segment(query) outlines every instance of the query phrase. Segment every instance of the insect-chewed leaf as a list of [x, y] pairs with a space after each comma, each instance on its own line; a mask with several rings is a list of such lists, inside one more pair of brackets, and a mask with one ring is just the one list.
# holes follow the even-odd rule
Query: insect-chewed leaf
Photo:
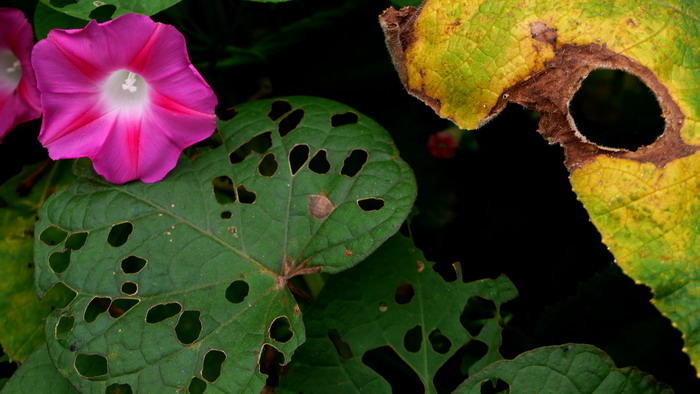
[[[700, 276], [697, 271], [700, 266], [700, 199], [700, 89], [699, 2], [675, 0], [664, 1], [550, 0], [498, 1], [490, 0], [425, 0], [420, 8], [389, 9], [381, 17], [389, 48], [404, 85], [410, 93], [422, 99], [443, 117], [451, 118], [463, 129], [477, 128], [498, 114], [510, 101], [540, 112], [540, 132], [552, 143], [564, 146], [572, 187], [610, 250], [627, 275], [653, 289], [655, 306], [682, 331], [687, 352], [700, 377]], [[624, 70], [639, 78], [654, 94], [658, 100], [665, 128], [660, 136], [635, 150], [611, 148], [593, 143], [583, 136], [569, 110], [569, 104], [585, 78], [593, 71], [600, 68]], [[625, 142], [633, 137], [617, 129], [615, 140]]]
[[182, 0], [154, 0], [137, 2], [125, 0], [110, 0], [104, 1], [82, 0], [65, 0], [61, 1], [49, 0], [40, 0], [44, 5], [56, 11], [64, 13], [73, 17], [85, 20], [96, 19], [109, 19], [109, 17], [116, 17], [133, 12], [146, 15], [152, 15], [168, 8], [180, 2]]
[[[324, 393], [332, 386], [337, 393], [371, 392], [376, 393], [401, 392], [435, 392], [437, 385], [443, 384], [440, 369], [450, 361], [474, 372], [500, 358], [501, 335], [500, 306], [518, 294], [511, 281], [504, 276], [467, 283], [460, 281], [446, 282], [432, 267], [410, 239], [398, 233], [360, 265], [329, 279], [319, 297], [305, 313], [308, 341], [298, 350], [287, 374], [282, 377], [281, 386], [293, 392]], [[458, 382], [452, 387], [440, 387], [444, 392], [454, 388]], [[365, 278], [383, 278], [368, 282]]]
[[[48, 200], [41, 211], [35, 238], [36, 285], [42, 292], [59, 282], [78, 294], [66, 308], [55, 311], [49, 318], [45, 329], [50, 354], [62, 374], [82, 392], [102, 392], [110, 385], [128, 385], [135, 393], [207, 385], [227, 391], [259, 391], [266, 381], [257, 364], [264, 346], [274, 346], [289, 360], [295, 348], [304, 341], [305, 331], [295, 302], [286, 285], [291, 276], [320, 271], [337, 272], [361, 261], [396, 231], [409, 212], [416, 194], [415, 181], [409, 167], [402, 161], [388, 133], [371, 120], [341, 104], [318, 98], [295, 97], [282, 100], [253, 102], [239, 106], [236, 118], [219, 124], [224, 143], [191, 161], [183, 160], [165, 180], [154, 184], [132, 183], [118, 186], [107, 183], [97, 176], [85, 176], [78, 184]], [[367, 152], [366, 160], [354, 176], [342, 174], [343, 161], [357, 148]], [[55, 269], [50, 263], [52, 254], [67, 249], [67, 243], [83, 244]], [[322, 150], [330, 168], [322, 173], [308, 169], [308, 160]], [[333, 127], [330, 120], [334, 115], [349, 112], [357, 114], [356, 123]], [[381, 208], [365, 212], [357, 202], [368, 198], [384, 201]], [[60, 232], [66, 237], [49, 243], [42, 241], [43, 232]], [[308, 155], [293, 156], [296, 147], [304, 146]], [[288, 109], [282, 114], [272, 113], [282, 102]], [[284, 335], [277, 333], [283, 322]], [[324, 202], [316, 209], [309, 205]]]

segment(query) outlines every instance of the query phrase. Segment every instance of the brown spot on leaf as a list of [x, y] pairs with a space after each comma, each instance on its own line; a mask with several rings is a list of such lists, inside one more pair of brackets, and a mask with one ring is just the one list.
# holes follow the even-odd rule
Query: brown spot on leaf
[[[569, 169], [581, 167], [601, 155], [643, 162], [650, 162], [659, 167], [679, 158], [688, 156], [697, 151], [699, 147], [686, 144], [682, 139], [680, 133], [685, 117], [680, 108], [673, 100], [668, 90], [648, 68], [625, 56], [612, 51], [604, 45], [593, 44], [583, 45], [566, 44], [555, 50], [555, 57], [545, 63], [543, 70], [532, 75], [527, 79], [505, 90], [498, 102], [491, 111], [489, 118], [500, 112], [508, 101], [516, 103], [540, 113], [541, 117], [538, 131], [551, 143], [559, 143], [564, 147], [566, 154], [566, 164]], [[625, 150], [602, 147], [592, 143], [579, 133], [569, 113], [568, 104], [587, 75], [596, 68], [616, 69], [623, 70], [640, 78], [654, 93], [659, 101], [666, 124], [664, 132], [654, 143], [644, 146], [633, 152]]]
[[535, 40], [545, 44], [551, 45], [552, 47], [556, 47], [556, 43], [558, 35], [557, 33], [557, 29], [549, 27], [543, 22], [535, 22], [530, 24], [531, 37]]
[[348, 249], [346, 249], [344, 253], [344, 257], [352, 257], [353, 253], [352, 250]]
[[419, 260], [416, 261], [417, 272], [420, 273], [425, 269], [425, 263]]
[[633, 20], [635, 19], [630, 18], [626, 21], [630, 26], [634, 27], [638, 27], [640, 25]]
[[416, 18], [420, 15], [421, 8], [409, 6], [397, 10], [393, 8], [389, 8], [382, 13], [379, 18], [380, 24], [384, 32], [388, 49], [395, 67], [398, 72], [402, 83], [410, 94], [420, 99], [438, 113], [440, 113], [441, 104], [439, 100], [426, 94], [423, 90], [416, 90], [408, 88], [407, 80], [408, 76], [405, 64], [405, 53], [415, 40], [413, 29]]
[[309, 213], [313, 216], [318, 219], [324, 219], [332, 213], [335, 208], [330, 200], [325, 196], [321, 194], [316, 195], [309, 195]]

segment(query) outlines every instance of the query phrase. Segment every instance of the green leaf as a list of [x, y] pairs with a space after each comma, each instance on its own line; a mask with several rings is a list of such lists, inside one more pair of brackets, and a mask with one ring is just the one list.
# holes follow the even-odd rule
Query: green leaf
[[481, 393], [484, 385], [491, 386], [491, 382], [499, 379], [510, 385], [510, 391], [521, 393], [644, 393], [673, 393], [672, 389], [666, 385], [657, 381], [654, 377], [634, 368], [617, 368], [609, 356], [599, 349], [590, 345], [574, 344], [542, 347], [522, 354], [512, 360], [497, 361], [465, 381], [455, 392], [460, 393]]
[[[344, 105], [318, 98], [296, 97], [242, 104], [232, 120], [218, 124], [224, 143], [191, 161], [182, 158], [175, 170], [162, 181], [151, 185], [135, 182], [120, 186], [107, 183], [99, 176], [88, 176], [72, 188], [49, 199], [41, 211], [35, 246], [38, 288], [43, 291], [59, 282], [78, 292], [71, 305], [52, 314], [45, 325], [49, 351], [61, 373], [81, 392], [102, 392], [111, 384], [129, 385], [134, 392], [148, 392], [205, 385], [224, 391], [261, 391], [266, 377], [259, 371], [258, 360], [266, 344], [278, 349], [289, 361], [296, 347], [304, 341], [305, 333], [296, 303], [286, 285], [290, 277], [318, 271], [339, 272], [361, 261], [393, 234], [409, 213], [416, 193], [413, 174], [400, 157], [389, 135], [381, 126]], [[70, 248], [70, 262], [62, 273], [51, 269], [51, 257]], [[290, 332], [280, 338], [270, 333], [271, 327], [288, 326]], [[79, 234], [88, 234], [82, 242], [71, 240]]]
[[75, 178], [71, 172], [71, 161], [43, 163], [23, 168], [22, 172], [0, 186], [0, 202], [3, 206], [0, 210], [0, 317], [0, 343], [10, 359], [22, 362], [40, 345], [44, 342], [43, 328], [44, 320], [55, 307], [66, 305], [68, 295], [59, 288], [55, 288], [43, 300], [39, 300], [34, 290], [33, 243], [33, 231], [37, 212], [51, 191], [67, 187]]
[[[381, 18], [392, 57], [407, 90], [427, 103], [440, 115], [454, 120], [464, 130], [482, 126], [500, 112], [509, 101], [541, 113], [539, 130], [549, 141], [563, 146], [573, 189], [623, 271], [638, 283], [648, 285], [654, 293], [653, 303], [683, 334], [685, 348], [700, 377], [700, 225], [700, 140], [699, 37], [700, 2], [673, 0], [659, 2], [654, 0], [620, 1], [595, 0], [498, 2], [479, 0], [426, 0], [420, 9], [387, 10]], [[622, 69], [639, 78], [655, 95], [661, 108], [665, 128], [658, 140], [634, 150], [616, 149], [592, 143], [579, 132], [569, 110], [569, 102], [592, 69]]]
[[25, 393], [29, 394], [40, 393], [49, 393], [64, 394], [79, 393], [69, 383], [64, 377], [59, 374], [53, 364], [45, 345], [36, 349], [26, 362], [21, 365], [2, 389], [3, 393]]
[[180, 2], [180, 0], [105, 0], [101, 1], [85, 0], [39, 0], [45, 5], [56, 11], [63, 13], [76, 18], [85, 20], [96, 19], [101, 22], [107, 20], [129, 13], [136, 13], [146, 15], [152, 15], [168, 8]]
[[86, 20], [73, 17], [48, 6], [42, 2], [37, 2], [34, 14], [33, 24], [36, 38], [39, 40], [46, 38], [52, 29], [79, 29], [85, 27], [87, 23]]
[[[465, 284], [461, 281], [447, 282], [433, 270], [430, 264], [409, 238], [396, 234], [363, 263], [352, 269], [329, 278], [318, 298], [303, 315], [307, 331], [307, 341], [296, 353], [287, 376], [283, 374], [281, 384], [283, 389], [306, 393], [325, 392], [332, 386], [334, 392], [350, 393], [359, 392], [391, 392], [389, 384], [367, 365], [370, 354], [386, 356], [388, 349], [373, 350], [387, 346], [395, 352], [396, 357], [382, 364], [396, 363], [405, 365], [410, 374], [417, 374], [417, 384], [422, 384], [427, 392], [435, 392], [434, 377], [439, 368], [465, 345], [482, 350], [477, 356], [472, 371], [501, 358], [498, 349], [501, 343], [500, 305], [516, 297], [517, 292], [512, 283], [505, 277], [477, 281]], [[461, 324], [460, 317], [468, 305], [479, 304], [484, 299], [491, 300], [496, 308], [480, 319], [470, 317], [474, 308], [467, 308]]]

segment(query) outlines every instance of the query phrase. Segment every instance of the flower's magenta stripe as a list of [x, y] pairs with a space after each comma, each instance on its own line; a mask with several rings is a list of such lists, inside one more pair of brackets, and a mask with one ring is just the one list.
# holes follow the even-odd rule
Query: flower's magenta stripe
[[152, 104], [157, 106], [167, 111], [172, 112], [183, 115], [190, 116], [196, 116], [206, 118], [210, 118], [214, 117], [214, 114], [205, 112], [189, 107], [185, 106], [174, 100], [154, 90], [148, 93], [151, 93]]
[[144, 46], [129, 64], [129, 69], [137, 73], [142, 73], [148, 63], [148, 62], [153, 51], [153, 48], [156, 43], [156, 39], [165, 25], [157, 24], [153, 32]]
[[139, 117], [138, 120], [124, 122], [126, 123], [127, 138], [126, 142], [127, 150], [126, 154], [129, 156], [129, 160], [133, 174], [139, 174], [139, 159], [141, 147], [140, 145], [141, 139], [142, 118]]
[[43, 140], [42, 145], [46, 146], [84, 127], [94, 121], [101, 118], [110, 112], [107, 112], [96, 109], [103, 104], [99, 103], [95, 103], [89, 110], [83, 113], [64, 127], [55, 133], [51, 138]]
[[80, 71], [86, 76], [96, 82], [101, 73], [102, 74], [99, 70], [90, 63], [75, 55], [64, 48], [61, 45], [50, 33], [48, 39], [53, 43], [54, 47], [58, 49], [61, 53], [66, 58]]

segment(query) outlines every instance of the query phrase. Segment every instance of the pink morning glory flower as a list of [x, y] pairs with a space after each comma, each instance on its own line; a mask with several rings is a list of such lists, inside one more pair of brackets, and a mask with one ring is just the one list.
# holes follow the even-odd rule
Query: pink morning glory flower
[[19, 124], [39, 117], [41, 113], [40, 106], [40, 94], [36, 87], [36, 82], [30, 59], [33, 44], [33, 36], [32, 29], [21, 10], [9, 8], [0, 8], [0, 142], [11, 129]]
[[172, 26], [154, 22], [148, 16], [127, 14], [116, 19], [100, 24], [93, 20], [84, 29], [66, 30], [52, 30], [47, 38], [37, 43], [33, 52], [33, 61], [44, 115], [39, 140], [47, 148], [51, 159], [88, 157], [92, 160], [96, 171], [111, 182], [119, 184], [138, 179], [148, 183], [159, 181], [174, 168], [182, 149], [210, 136], [215, 128], [215, 108], [217, 100], [212, 90], [189, 61], [183, 35]]

